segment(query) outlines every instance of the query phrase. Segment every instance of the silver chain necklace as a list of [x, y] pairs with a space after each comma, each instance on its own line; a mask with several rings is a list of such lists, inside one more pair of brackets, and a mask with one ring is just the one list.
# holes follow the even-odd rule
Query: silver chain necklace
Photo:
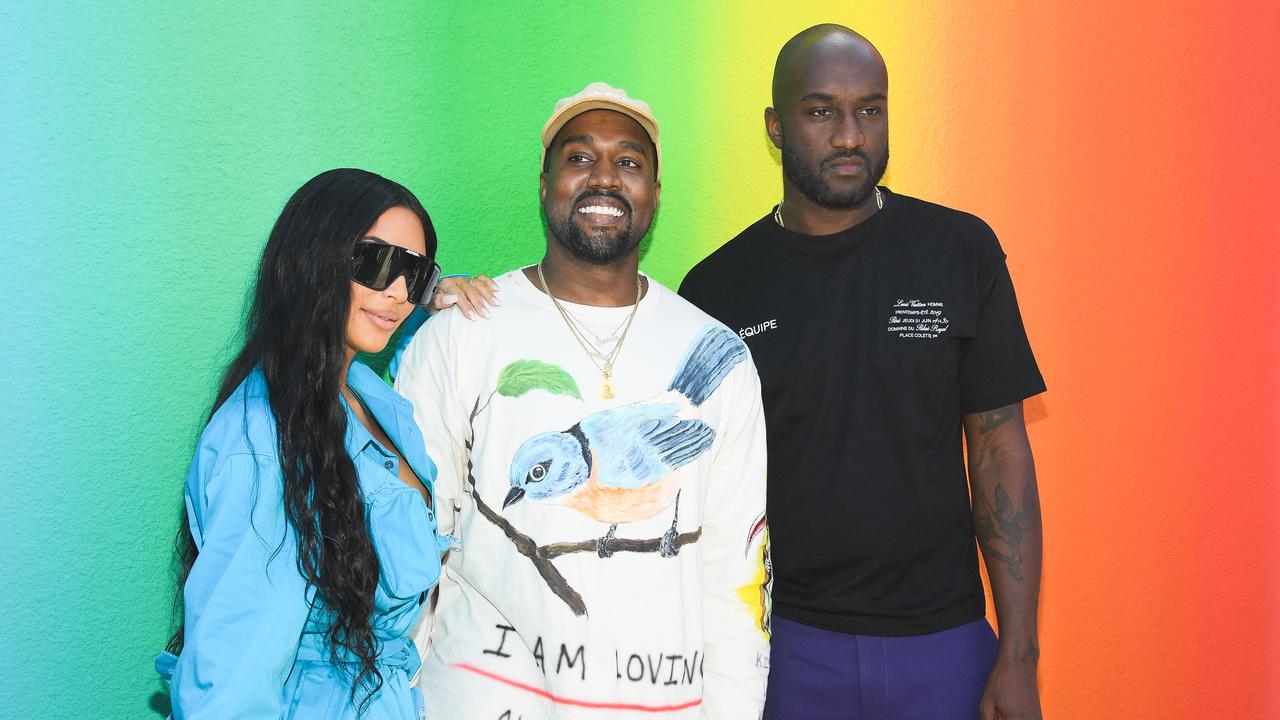
[[[566, 306], [564, 309], [569, 318], [577, 327], [581, 331], [585, 333], [594, 339], [593, 346], [597, 346], [601, 348], [615, 344], [619, 340], [621, 332], [627, 323], [627, 319], [622, 320], [614, 330], [606, 335], [600, 335], [593, 330], [580, 318], [575, 315]], [[593, 353], [603, 360], [606, 356], [598, 350], [594, 350]]]
[[[773, 215], [774, 219], [778, 226], [786, 229], [780, 212], [781, 208], [781, 201], [777, 207], [776, 205]], [[884, 206], [884, 202], [882, 194], [878, 187], [874, 188], [877, 207], [877, 210], [882, 210]]]

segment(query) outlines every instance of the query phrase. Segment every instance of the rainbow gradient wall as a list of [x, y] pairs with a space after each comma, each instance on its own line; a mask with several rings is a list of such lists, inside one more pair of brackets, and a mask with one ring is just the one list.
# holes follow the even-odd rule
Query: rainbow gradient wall
[[[891, 188], [978, 213], [995, 228], [1008, 252], [1028, 329], [1051, 390], [1027, 407], [1041, 481], [1046, 533], [1041, 679], [1047, 718], [1280, 718], [1280, 134], [1280, 18], [1271, 3], [1132, 0], [1126, 3], [1013, 2], [755, 3], [721, 1], [617, 4], [398, 2], [361, 5], [302, 3], [111, 3], [0, 7], [0, 258], [0, 439], [0, 718], [156, 718], [151, 659], [167, 637], [173, 582], [170, 555], [186, 461], [236, 332], [248, 280], [270, 224], [292, 190], [323, 168], [359, 165], [401, 181], [419, 193], [436, 220], [447, 270], [495, 273], [538, 258], [542, 241], [537, 208], [538, 132], [555, 100], [601, 78], [650, 101], [663, 123], [665, 193], [643, 267], [672, 286], [697, 259], [765, 212], [778, 199], [780, 168], [761, 128], [773, 57], [787, 37], [812, 23], [837, 20], [863, 32], [883, 49], [891, 74]], [[761, 271], [761, 292], [783, 292]]]

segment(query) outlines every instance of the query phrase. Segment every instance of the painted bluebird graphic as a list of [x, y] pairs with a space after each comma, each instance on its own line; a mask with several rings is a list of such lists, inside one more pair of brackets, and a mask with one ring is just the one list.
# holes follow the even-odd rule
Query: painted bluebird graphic
[[528, 496], [533, 500], [565, 505], [610, 525], [608, 533], [598, 543], [598, 552], [603, 558], [612, 554], [606, 549], [619, 524], [652, 517], [674, 503], [675, 509], [671, 528], [663, 537], [659, 553], [667, 557], [675, 555], [681, 468], [711, 449], [716, 431], [691, 412], [715, 391], [725, 376], [748, 355], [745, 345], [735, 334], [720, 326], [710, 324], [700, 330], [684, 356], [667, 390], [650, 400], [594, 413], [566, 430], [539, 434], [523, 443], [513, 458], [509, 479], [512, 487], [504, 502], [504, 509]]

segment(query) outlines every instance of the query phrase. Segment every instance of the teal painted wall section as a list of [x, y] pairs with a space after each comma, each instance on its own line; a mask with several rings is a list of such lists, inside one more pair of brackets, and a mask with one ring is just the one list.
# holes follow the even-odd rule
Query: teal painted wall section
[[159, 3], [96, 8], [66, 4], [0, 10], [4, 33], [0, 205], [9, 239], [0, 268], [5, 302], [0, 378], [5, 390], [2, 460], [6, 503], [0, 504], [1, 717], [126, 718], [156, 717], [151, 698], [161, 687], [150, 665], [168, 635], [173, 582], [170, 552], [180, 512], [180, 483], [217, 378], [235, 344], [249, 280], [271, 224], [291, 191], [320, 170], [339, 166], [365, 167], [404, 183], [423, 198], [442, 237], [440, 259], [449, 271], [498, 273], [539, 258], [544, 243], [537, 205], [540, 130], [555, 100], [602, 79], [651, 102], [663, 125], [665, 195], [645, 269], [672, 285], [702, 252], [699, 200], [687, 193], [700, 161], [686, 132], [705, 123], [653, 48], [680, 47], [696, 63], [702, 17], [676, 5], [657, 15], [652, 5], [611, 9], [608, 23], [586, 27], [540, 5], [513, 2], [472, 8], [460, 3], [386, 3], [377, 5], [209, 4], [181, 10]]

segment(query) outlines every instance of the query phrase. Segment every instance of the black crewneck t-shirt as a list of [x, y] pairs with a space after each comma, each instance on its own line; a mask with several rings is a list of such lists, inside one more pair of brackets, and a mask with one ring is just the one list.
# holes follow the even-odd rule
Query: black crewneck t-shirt
[[855, 227], [831, 236], [804, 236], [779, 227], [770, 212], [692, 269], [680, 287], [680, 294], [739, 333], [749, 347], [761, 378], [768, 439], [768, 509], [774, 573], [773, 609], [781, 617], [817, 627], [858, 634], [897, 636], [938, 632], [982, 617], [985, 611], [962, 447], [962, 415], [1006, 406], [1045, 390], [1026, 336], [1002, 250], [992, 230], [977, 217], [884, 190], [885, 207]]

